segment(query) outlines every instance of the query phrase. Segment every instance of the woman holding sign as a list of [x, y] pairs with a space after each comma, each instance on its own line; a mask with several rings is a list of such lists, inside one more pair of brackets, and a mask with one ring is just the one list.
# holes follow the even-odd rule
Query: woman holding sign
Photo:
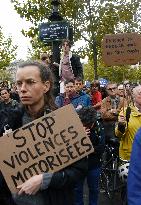
[[[34, 204], [43, 205], [73, 205], [73, 188], [75, 183], [84, 177], [87, 171], [87, 164], [86, 159], [83, 159], [71, 165], [64, 169], [53, 174], [51, 173], [43, 173], [32, 177], [17, 187], [18, 193], [12, 195], [17, 205], [36, 205]], [[22, 119], [23, 125], [28, 123], [42, 116], [46, 113], [51, 111], [55, 109], [55, 108], [51, 93], [53, 84], [51, 75], [50, 70], [46, 68], [46, 65], [41, 63], [31, 61], [33, 62], [25, 62], [19, 66], [17, 70], [16, 77], [16, 83], [21, 102], [23, 105], [23, 114]]]

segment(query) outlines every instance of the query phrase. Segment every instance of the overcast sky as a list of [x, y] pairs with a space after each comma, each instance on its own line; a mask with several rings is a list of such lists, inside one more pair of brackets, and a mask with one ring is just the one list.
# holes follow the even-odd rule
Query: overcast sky
[[18, 15], [14, 9], [12, 4], [11, 4], [10, 0], [0, 0], [0, 26], [2, 26], [4, 35], [7, 37], [8, 36], [12, 36], [13, 41], [13, 45], [14, 44], [18, 45], [18, 52], [17, 59], [25, 59], [27, 54], [27, 50], [30, 45], [29, 39], [23, 36], [21, 32], [22, 29], [28, 29], [31, 24], [23, 19], [21, 19], [19, 15]]

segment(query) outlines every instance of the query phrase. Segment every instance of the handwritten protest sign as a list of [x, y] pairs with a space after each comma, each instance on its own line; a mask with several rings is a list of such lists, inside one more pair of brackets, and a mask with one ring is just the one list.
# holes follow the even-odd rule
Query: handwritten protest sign
[[102, 57], [105, 64], [109, 66], [116, 65], [133, 65], [137, 63], [141, 60], [141, 35], [140, 35], [137, 33], [122, 33], [120, 34], [114, 34], [110, 35], [110, 34], [105, 35], [105, 36], [102, 42]]
[[0, 142], [0, 168], [12, 193], [17, 191], [16, 187], [21, 184], [34, 175], [39, 174], [44, 172], [48, 172], [52, 173], [62, 169], [73, 163], [86, 156], [94, 151], [91, 142], [87, 136], [82, 124], [72, 105], [68, 105], [55, 111], [36, 120], [31, 122], [7, 135], [1, 137]]

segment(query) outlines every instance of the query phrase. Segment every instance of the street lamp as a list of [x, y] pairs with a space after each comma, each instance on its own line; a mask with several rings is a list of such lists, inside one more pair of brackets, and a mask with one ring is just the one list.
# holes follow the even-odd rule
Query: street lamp
[[[63, 18], [59, 13], [58, 8], [60, 4], [61, 4], [59, 0], [52, 0], [51, 4], [53, 7], [52, 12], [48, 19], [52, 22], [53, 21], [62, 21], [63, 19]], [[60, 42], [58, 41], [53, 41], [52, 44], [53, 60], [58, 63], [59, 63], [60, 59], [60, 50], [59, 45], [60, 47]]]
[[59, 0], [52, 0], [51, 5], [53, 5], [53, 7], [51, 15], [49, 16], [49, 20], [52, 21], [62, 21], [63, 19], [63, 18], [59, 13], [58, 8], [60, 4], [61, 4]]

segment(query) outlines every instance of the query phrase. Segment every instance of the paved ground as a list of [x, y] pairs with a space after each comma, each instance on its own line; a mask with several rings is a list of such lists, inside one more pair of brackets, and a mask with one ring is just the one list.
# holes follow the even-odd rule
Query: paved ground
[[[113, 200], [109, 200], [105, 193], [103, 193], [101, 192], [99, 196], [99, 201], [98, 205], [121, 205], [121, 201], [120, 197], [118, 193], [116, 193], [114, 199]], [[88, 192], [87, 185], [85, 185], [84, 192], [84, 197], [85, 205], [88, 205]]]
[[99, 198], [99, 202], [98, 205], [114, 205], [112, 204], [117, 205], [121, 205], [121, 200], [119, 196], [118, 195], [116, 196], [115, 197], [113, 200], [109, 200], [105, 195], [104, 193], [101, 193]]

